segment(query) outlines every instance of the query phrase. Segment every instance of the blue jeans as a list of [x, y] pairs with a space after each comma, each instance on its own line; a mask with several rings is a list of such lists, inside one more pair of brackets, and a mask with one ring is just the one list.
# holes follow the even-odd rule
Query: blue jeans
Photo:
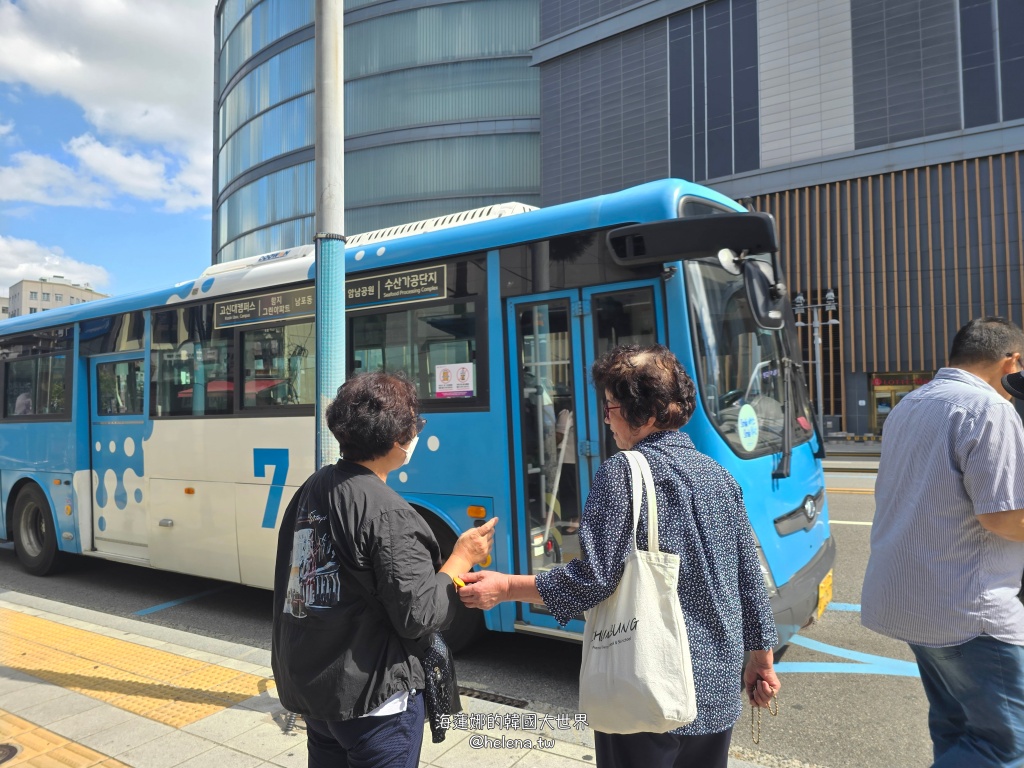
[[934, 768], [1019, 768], [1024, 765], [1024, 648], [982, 635], [961, 645], [936, 648], [909, 645], [916, 656], [929, 706], [929, 725], [935, 759]]
[[425, 713], [422, 692], [410, 693], [407, 711], [392, 715], [359, 718], [343, 721], [327, 721], [306, 717], [308, 761], [308, 768], [417, 768], [422, 744]]

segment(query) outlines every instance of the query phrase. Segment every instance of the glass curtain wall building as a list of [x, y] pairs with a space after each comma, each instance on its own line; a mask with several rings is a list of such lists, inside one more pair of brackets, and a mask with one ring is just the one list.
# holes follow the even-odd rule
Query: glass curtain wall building
[[[538, 40], [539, 0], [389, 0], [345, 0], [346, 235], [510, 200], [539, 204], [539, 72], [530, 66], [530, 50]], [[220, 263], [313, 241], [315, 205], [314, 0], [220, 0], [215, 13], [216, 40], [212, 262]]]

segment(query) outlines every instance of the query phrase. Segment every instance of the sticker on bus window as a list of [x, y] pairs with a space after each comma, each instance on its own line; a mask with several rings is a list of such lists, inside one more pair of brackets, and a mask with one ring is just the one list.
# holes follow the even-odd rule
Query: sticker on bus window
[[746, 451], [753, 451], [757, 445], [759, 436], [759, 424], [757, 415], [753, 407], [749, 404], [744, 404], [739, 411], [737, 425], [741, 446]]
[[469, 397], [475, 395], [475, 363], [458, 363], [437, 365], [435, 369], [435, 389], [436, 397]]

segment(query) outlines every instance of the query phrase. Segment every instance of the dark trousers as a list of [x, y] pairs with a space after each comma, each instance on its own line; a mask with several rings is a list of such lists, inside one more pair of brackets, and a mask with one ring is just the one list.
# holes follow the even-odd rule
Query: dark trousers
[[620, 735], [595, 732], [596, 760], [597, 768], [727, 768], [732, 728], [716, 734], [692, 736], [646, 733]]
[[417, 768], [421, 749], [424, 726], [424, 705], [422, 693], [410, 693], [407, 711], [398, 714], [376, 717], [366, 717], [343, 721], [327, 721], [306, 717], [307, 733], [308, 768]]

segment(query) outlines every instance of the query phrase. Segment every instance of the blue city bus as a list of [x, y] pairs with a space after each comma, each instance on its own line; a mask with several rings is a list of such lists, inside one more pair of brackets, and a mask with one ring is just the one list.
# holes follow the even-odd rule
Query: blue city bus
[[[615, 345], [663, 343], [673, 350], [697, 382], [698, 408], [685, 428], [699, 448], [725, 466], [741, 484], [783, 643], [821, 613], [830, 598], [834, 544], [829, 529], [821, 456], [786, 294], [775, 261], [774, 224], [709, 189], [680, 180], [662, 180], [606, 196], [540, 209], [508, 204], [352, 237], [346, 245], [347, 371], [404, 370], [416, 384], [427, 424], [414, 459], [389, 481], [427, 519], [443, 548], [450, 551], [459, 532], [492, 516], [500, 518], [490, 568], [536, 574], [579, 554], [577, 520], [598, 465], [616, 450], [587, 374], [593, 360]], [[44, 576], [74, 553], [271, 589], [277, 527], [288, 499], [314, 468], [315, 307], [313, 247], [306, 246], [214, 266], [174, 287], [13, 318], [0, 323], [0, 538], [13, 541], [21, 565]], [[541, 605], [504, 604], [485, 614], [463, 609], [450, 634], [457, 646], [470, 641], [482, 627], [578, 638], [582, 618], [562, 630]], [[308, 574], [307, 590], [335, 574]]]

